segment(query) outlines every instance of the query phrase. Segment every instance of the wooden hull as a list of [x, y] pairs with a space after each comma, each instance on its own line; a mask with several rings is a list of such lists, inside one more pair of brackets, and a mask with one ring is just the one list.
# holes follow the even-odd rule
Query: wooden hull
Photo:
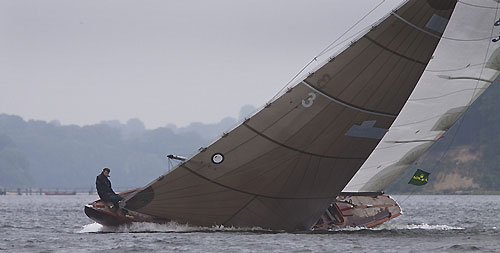
[[[124, 224], [128, 224], [134, 222], [144, 222], [161, 223], [165, 223], [169, 221], [161, 218], [136, 212], [131, 210], [128, 210], [124, 208], [112, 207], [112, 203], [99, 200], [97, 200], [84, 206], [84, 210], [85, 214], [91, 219], [100, 224], [106, 226], [119, 226]], [[126, 192], [119, 193], [122, 197], [126, 197], [130, 194], [135, 192], [141, 189], [134, 189]]]
[[87, 216], [96, 222], [102, 225], [107, 226], [119, 226], [124, 224], [128, 224], [134, 222], [145, 222], [160, 223], [164, 223], [168, 222], [166, 219], [160, 218], [140, 213], [122, 208], [111, 208], [112, 203], [108, 203], [101, 200], [94, 201], [95, 202], [88, 204], [84, 207], [84, 211]]
[[370, 228], [388, 221], [401, 215], [402, 211], [396, 201], [386, 194], [378, 193], [341, 193], [320, 218], [312, 230], [326, 230], [339, 229], [353, 227], [359, 227]]
[[[341, 193], [331, 204], [312, 229], [316, 231], [323, 231], [353, 227], [362, 227], [369, 228], [383, 223], [389, 220], [399, 216], [402, 212], [397, 202], [385, 194], [379, 193]], [[85, 206], [84, 211], [87, 216], [96, 222], [105, 226], [118, 226], [134, 222], [167, 223], [169, 220], [121, 208], [111, 208], [112, 204], [101, 200], [98, 200]], [[130, 191], [125, 193], [121, 193], [121, 195], [126, 195], [134, 191]]]

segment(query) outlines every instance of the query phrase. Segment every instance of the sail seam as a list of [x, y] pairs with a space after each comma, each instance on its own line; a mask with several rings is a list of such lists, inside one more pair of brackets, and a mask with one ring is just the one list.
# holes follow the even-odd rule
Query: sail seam
[[317, 197], [287, 197], [271, 196], [254, 193], [238, 189], [218, 182], [204, 176], [200, 174], [188, 167], [184, 164], [183, 164], [179, 167], [182, 167], [188, 171], [201, 178], [209, 182], [217, 185], [221, 187], [225, 188], [238, 192], [246, 194], [255, 196], [256, 197], [260, 197], [273, 199], [294, 200], [315, 199], [331, 199], [336, 197], [337, 196]]
[[423, 29], [408, 21], [394, 12], [391, 12], [392, 15], [409, 25], [418, 30], [431, 36], [436, 38], [441, 39], [441, 36], [436, 35]]
[[325, 93], [304, 81], [302, 81], [303, 84], [318, 93], [323, 96], [329, 100], [347, 107], [351, 109], [371, 114], [388, 117], [395, 118], [397, 117], [397, 115], [375, 111], [369, 110], [358, 106], [352, 105], [348, 103], [333, 97]]
[[245, 208], [257, 198], [257, 196], [255, 195], [246, 203], [230, 217], [225, 221], [222, 223], [225, 224], [227, 223], [231, 220], [237, 215]]
[[[373, 108], [384, 108], [384, 105], [391, 104], [392, 110], [396, 109], [398, 114], [405, 103], [401, 104], [397, 101], [398, 96], [393, 94], [400, 94], [402, 90], [403, 92], [409, 88], [403, 88], [406, 86], [413, 88], [416, 84], [417, 80], [414, 80], [410, 83], [404, 82], [401, 80], [411, 80], [413, 79], [414, 71], [419, 68], [413, 65], [419, 64], [414, 61], [405, 61], [404, 58], [398, 57], [396, 65], [397, 67], [392, 68], [374, 91], [375, 97], [381, 97], [377, 101], [369, 102], [367, 100], [363, 106], [367, 105], [367, 103], [372, 103]], [[411, 48], [415, 48], [413, 52], [420, 51], [419, 46], [413, 46], [419, 44], [419, 40], [423, 40], [424, 38], [418, 34], [407, 30], [408, 27], [403, 26], [394, 34], [392, 39], [385, 44], [388, 45], [392, 45], [396, 46], [396, 50], [401, 50], [407, 53], [411, 52]], [[412, 20], [425, 15], [418, 15], [426, 8], [422, 5], [414, 15], [409, 17]], [[410, 34], [415, 37], [412, 38], [410, 43], [405, 42], [405, 40], [401, 41], [397, 46], [397, 42], [401, 37], [405, 38], [409, 38]], [[405, 83], [405, 85], [398, 85], [399, 89], [394, 88], [394, 83], [399, 83], [397, 82]], [[387, 88], [387, 83], [393, 88]], [[402, 77], [406, 72], [406, 77]], [[404, 34], [408, 32], [408, 36]], [[392, 107], [396, 104], [396, 108]], [[427, 51], [424, 48], [423, 52]], [[423, 69], [425, 69], [425, 63]]]
[[373, 39], [367, 36], [363, 37], [367, 39], [376, 45], [391, 53], [401, 57], [410, 61], [415, 62], [421, 64], [425, 66], [427, 65], [427, 63], [420, 61], [399, 53], [393, 50], [388, 48], [389, 47], [384, 46]]
[[441, 36], [436, 35], [419, 27], [412, 23], [408, 21], [394, 12], [391, 12], [391, 14], [405, 23], [418, 30], [430, 36], [434, 37], [438, 39], [446, 39], [456, 41], [465, 41], [463, 42], [470, 41], [475, 41], [488, 40], [495, 37], [480, 38], [476, 39], [460, 39], [447, 37]]
[[336, 159], [355, 160], [359, 160], [368, 159], [365, 157], [344, 157], [330, 156], [313, 153], [302, 150], [286, 145], [275, 140], [267, 136], [262, 133], [251, 127], [245, 123], [243, 123], [243, 125], [260, 136], [276, 144], [291, 150], [301, 153], [313, 156], [324, 158]]
[[[400, 46], [407, 44], [405, 52], [412, 56], [419, 55], [424, 55], [425, 58], [426, 52], [431, 53], [427, 57], [427, 63], [424, 64], [422, 70], [417, 66], [418, 62], [408, 62], [404, 63], [403, 70], [397, 74], [397, 80], [413, 80], [410, 85], [398, 85], [394, 90], [395, 92], [392, 99], [405, 98], [405, 102], [407, 100], [416, 86], [420, 77], [424, 71], [428, 63], [432, 57], [432, 52], [436, 49], [438, 42], [433, 42], [432, 50], [429, 52], [425, 42], [426, 40], [425, 35], [420, 36], [415, 33], [417, 36], [408, 43], [403, 42]], [[422, 23], [426, 18], [424, 13], [428, 13], [424, 4], [409, 20], [411, 20], [417, 23]], [[389, 94], [394, 94], [391, 92], [387, 92], [383, 97], [384, 101]], [[405, 103], [403, 102], [401, 107], [398, 108], [398, 113], [400, 113]], [[382, 100], [381, 102], [378, 106], [382, 105]], [[414, 79], [415, 76], [418, 76], [418, 78]], [[395, 103], [399, 104], [398, 102]]]

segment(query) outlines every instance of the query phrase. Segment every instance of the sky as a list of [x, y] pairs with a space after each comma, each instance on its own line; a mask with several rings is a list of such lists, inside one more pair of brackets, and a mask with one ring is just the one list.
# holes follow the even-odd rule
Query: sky
[[[400, 4], [403, 0], [272, 0], [214, 0], [158, 1], [104, 0], [74, 1], [60, 0], [0, 0], [0, 113], [18, 115], [27, 120], [57, 120], [64, 124], [90, 125], [105, 120], [119, 120], [123, 123], [132, 118], [138, 118], [150, 129], [172, 124], [184, 126], [192, 122], [215, 123], [228, 116], [237, 118], [241, 107], [245, 105], [260, 107], [267, 102], [306, 64], [345, 32], [349, 31], [340, 41], [375, 22]], [[340, 47], [329, 50], [325, 57], [335, 53]], [[351, 30], [348, 29], [362, 18], [360, 23]], [[361, 18], [378, 6], [368, 17]]]

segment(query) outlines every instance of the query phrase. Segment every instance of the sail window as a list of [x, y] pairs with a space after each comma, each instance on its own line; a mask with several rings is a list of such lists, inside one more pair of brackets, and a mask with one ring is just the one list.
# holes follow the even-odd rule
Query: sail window
[[212, 157], [212, 162], [215, 164], [219, 164], [223, 162], [224, 160], [224, 156], [220, 153], [215, 153]]
[[433, 15], [426, 25], [426, 27], [432, 30], [442, 34], [444, 31], [447, 25], [448, 21], [448, 19], [446, 19], [438, 15], [434, 14]]

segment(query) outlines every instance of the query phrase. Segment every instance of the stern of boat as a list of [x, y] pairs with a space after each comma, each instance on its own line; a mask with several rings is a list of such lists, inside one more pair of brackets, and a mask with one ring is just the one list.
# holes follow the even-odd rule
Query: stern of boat
[[313, 228], [313, 230], [324, 230], [339, 229], [351, 227], [361, 227], [368, 228], [376, 226], [388, 221], [401, 215], [402, 211], [397, 202], [388, 195], [381, 193], [346, 193], [342, 192], [330, 205]]

